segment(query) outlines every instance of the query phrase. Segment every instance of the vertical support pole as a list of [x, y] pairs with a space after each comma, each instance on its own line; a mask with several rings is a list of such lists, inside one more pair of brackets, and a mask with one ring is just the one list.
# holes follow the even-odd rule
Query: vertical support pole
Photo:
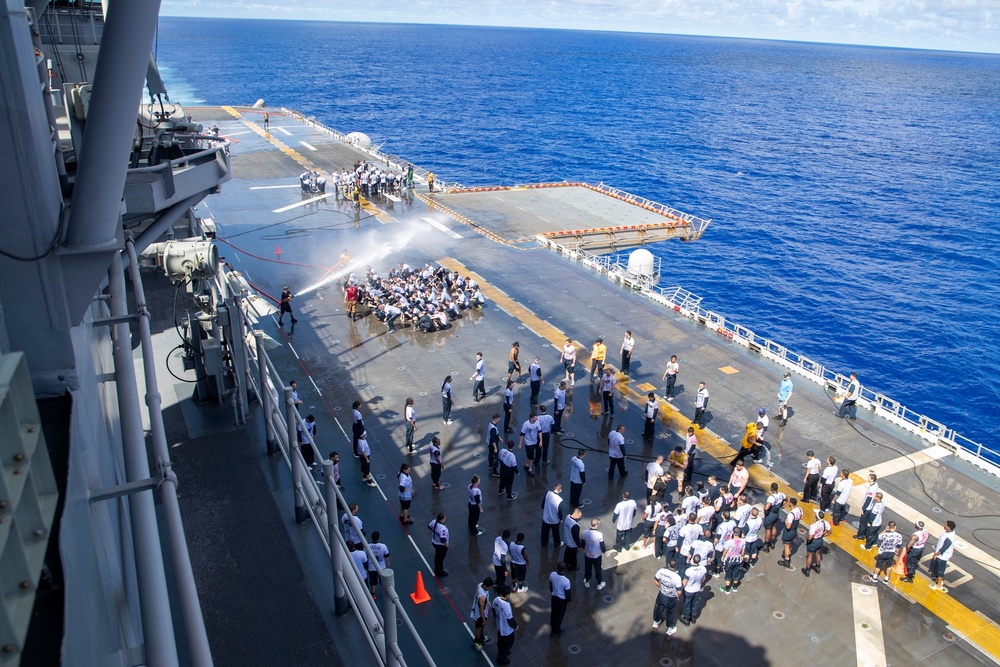
[[239, 296], [226, 298], [229, 320], [230, 346], [234, 374], [237, 379], [236, 400], [237, 424], [241, 425], [247, 422], [248, 397], [250, 392], [249, 370], [246, 345], [246, 334]]
[[306, 508], [304, 495], [301, 490], [304, 480], [303, 464], [297, 440], [297, 413], [293, 398], [293, 391], [290, 386], [284, 388], [284, 396], [286, 407], [286, 428], [289, 446], [289, 453], [293, 475], [293, 486], [295, 490], [295, 519], [298, 524], [310, 519]]
[[397, 635], [396, 608], [395, 603], [396, 597], [394, 583], [394, 571], [390, 568], [385, 568], [380, 573], [382, 592], [382, 614], [384, 626], [386, 653], [386, 667], [398, 667], [399, 663], [397, 660], [394, 648], [398, 644]]
[[338, 518], [339, 507], [336, 484], [334, 480], [333, 463], [330, 459], [325, 459], [323, 463], [323, 474], [325, 482], [325, 495], [327, 507], [328, 535], [331, 551], [331, 569], [334, 585], [334, 594], [335, 614], [340, 617], [349, 611], [349, 606], [346, 589], [340, 577], [337, 576], [340, 566], [347, 556], [342, 550], [343, 549], [340, 532], [340, 526]]
[[268, 372], [263, 341], [263, 332], [255, 332], [255, 341], [258, 365], [259, 387], [265, 420], [266, 449], [268, 456], [274, 455], [278, 450], [274, 435], [273, 411], [272, 398], [268, 381]]

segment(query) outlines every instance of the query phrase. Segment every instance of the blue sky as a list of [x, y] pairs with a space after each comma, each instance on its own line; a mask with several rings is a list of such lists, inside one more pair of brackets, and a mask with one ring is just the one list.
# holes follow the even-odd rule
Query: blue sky
[[386, 2], [287, 0], [273, 3], [232, 0], [162, 0], [162, 16], [194, 16], [511, 26], [647, 32], [739, 37], [1000, 53], [1000, 0], [634, 0], [625, 3], [606, 0], [393, 0]]

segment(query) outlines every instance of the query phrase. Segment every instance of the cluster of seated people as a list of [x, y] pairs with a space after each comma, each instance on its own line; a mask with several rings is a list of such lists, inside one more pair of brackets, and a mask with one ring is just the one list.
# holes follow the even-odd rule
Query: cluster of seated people
[[416, 270], [404, 263], [399, 263], [398, 268], [391, 269], [385, 278], [370, 267], [363, 282], [353, 272], [345, 285], [345, 290], [352, 284], [358, 286], [358, 300], [393, 332], [397, 327], [410, 326], [421, 332], [433, 332], [451, 328], [450, 322], [461, 318], [464, 310], [482, 310], [486, 300], [477, 283], [470, 277], [463, 277], [457, 272], [452, 272], [442, 267], [435, 269], [427, 263], [422, 270]]

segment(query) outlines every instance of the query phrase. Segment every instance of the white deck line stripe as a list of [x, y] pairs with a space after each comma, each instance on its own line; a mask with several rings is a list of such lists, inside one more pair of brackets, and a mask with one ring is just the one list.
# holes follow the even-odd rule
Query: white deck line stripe
[[235, 132], [231, 132], [226, 134], [227, 137], [232, 136], [237, 136], [245, 134], [248, 134], [252, 132], [252, 130], [244, 130], [246, 131]]
[[251, 190], [263, 190], [276, 189], [293, 188], [297, 188], [301, 187], [300, 184], [289, 184], [287, 185], [258, 186], [253, 186], [248, 189]]
[[323, 395], [317, 384], [315, 382], [311, 375], [309, 375], [310, 382], [311, 382], [314, 388], [321, 398]]
[[282, 127], [276, 127], [272, 129], [275, 129], [283, 133], [288, 136], [293, 136], [291, 132], [288, 131]]
[[288, 344], [289, 348], [292, 352], [296, 359], [301, 361], [301, 359], [290, 342]]
[[331, 195], [333, 193], [328, 193], [283, 207], [271, 211], [274, 213], [280, 213], [324, 199]]
[[931, 447], [878, 464], [868, 469], [876, 474], [879, 479], [899, 472], [906, 471], [915, 466], [919, 466], [945, 457], [951, 454], [949, 450], [936, 444]]
[[300, 140], [300, 144], [305, 147], [316, 152], [317, 148], [310, 144], [304, 141]]
[[453, 231], [441, 223], [437, 221], [430, 217], [421, 218], [430, 224], [434, 227], [455, 239], [459, 239], [463, 238], [461, 235]]
[[[867, 587], [862, 584], [852, 583], [852, 595], [854, 622], [854, 632], [858, 667], [886, 667], [886, 660], [877, 584], [872, 587]], [[866, 595], [860, 592], [861, 587], [871, 588], [870, 593]], [[861, 624], [868, 624], [868, 629], [863, 628]]]

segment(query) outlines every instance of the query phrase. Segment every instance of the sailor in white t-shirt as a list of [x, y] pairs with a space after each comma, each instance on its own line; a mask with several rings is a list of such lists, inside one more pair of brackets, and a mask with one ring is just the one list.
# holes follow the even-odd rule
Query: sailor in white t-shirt
[[825, 512], [821, 510], [816, 513], [817, 520], [808, 527], [806, 541], [807, 550], [806, 565], [802, 570], [803, 574], [808, 577], [812, 569], [818, 574], [820, 570], [825, 537], [829, 535], [832, 530], [831, 525], [825, 519]]
[[696, 555], [693, 559], [691, 565], [686, 572], [683, 579], [683, 607], [680, 621], [687, 626], [697, 621], [700, 611], [698, 603], [704, 582], [707, 577], [707, 570], [701, 563], [701, 557]]
[[654, 578], [658, 591], [653, 611], [653, 628], [657, 628], [665, 619], [667, 626], [666, 635], [672, 635], [677, 631], [674, 616], [674, 611], [677, 602], [682, 593], [683, 582], [677, 571], [676, 561], [671, 560], [666, 568], [662, 568], [655, 573]]
[[613, 549], [620, 551], [624, 551], [628, 549], [627, 541], [634, 524], [637, 511], [637, 504], [634, 500], [630, 498], [630, 493], [625, 491], [620, 502], [615, 507], [612, 519], [616, 528], [616, 540]]
[[489, 591], [494, 585], [492, 578], [486, 577], [482, 583], [477, 586], [477, 590], [474, 598], [470, 618], [474, 621], [475, 631], [475, 635], [473, 641], [473, 647], [477, 650], [483, 650], [484, 645], [490, 641], [486, 638], [485, 631], [485, 626], [491, 606], [489, 596]]
[[549, 573], [549, 586], [551, 594], [551, 609], [550, 618], [551, 636], [558, 637], [563, 635], [562, 623], [568, 604], [572, 601], [571, 590], [571, 580], [565, 576], [566, 568], [565, 563], [559, 561], [556, 572]]
[[948, 589], [943, 585], [943, 576], [946, 570], [948, 562], [950, 561], [954, 553], [956, 537], [955, 533], [956, 523], [951, 520], [945, 521], [944, 532], [939, 538], [936, 544], [934, 556], [930, 566], [930, 572], [931, 576], [934, 580], [930, 586], [931, 589], [947, 593]]
[[603, 580], [602, 567], [602, 558], [606, 548], [603, 535], [598, 529], [602, 520], [598, 518], [593, 518], [591, 522], [591, 528], [583, 532], [581, 538], [585, 554], [584, 587], [589, 589], [591, 576], [598, 581], [597, 590], [603, 589], [606, 584]]
[[832, 521], [834, 526], [838, 526], [846, 517], [848, 513], [848, 504], [853, 487], [853, 483], [850, 477], [850, 470], [846, 468], [840, 471], [840, 478], [837, 482], [834, 491], [832, 501]]
[[493, 554], [491, 562], [495, 571], [495, 580], [498, 587], [506, 584], [506, 578], [509, 573], [508, 567], [509, 543], [511, 533], [511, 529], [504, 529], [501, 536], [495, 537]]
[[899, 581], [910, 583], [913, 581], [914, 575], [924, 554], [924, 550], [931, 533], [927, 530], [923, 521], [917, 521], [914, 526], [914, 531], [911, 535], [905, 549], [906, 575]]

